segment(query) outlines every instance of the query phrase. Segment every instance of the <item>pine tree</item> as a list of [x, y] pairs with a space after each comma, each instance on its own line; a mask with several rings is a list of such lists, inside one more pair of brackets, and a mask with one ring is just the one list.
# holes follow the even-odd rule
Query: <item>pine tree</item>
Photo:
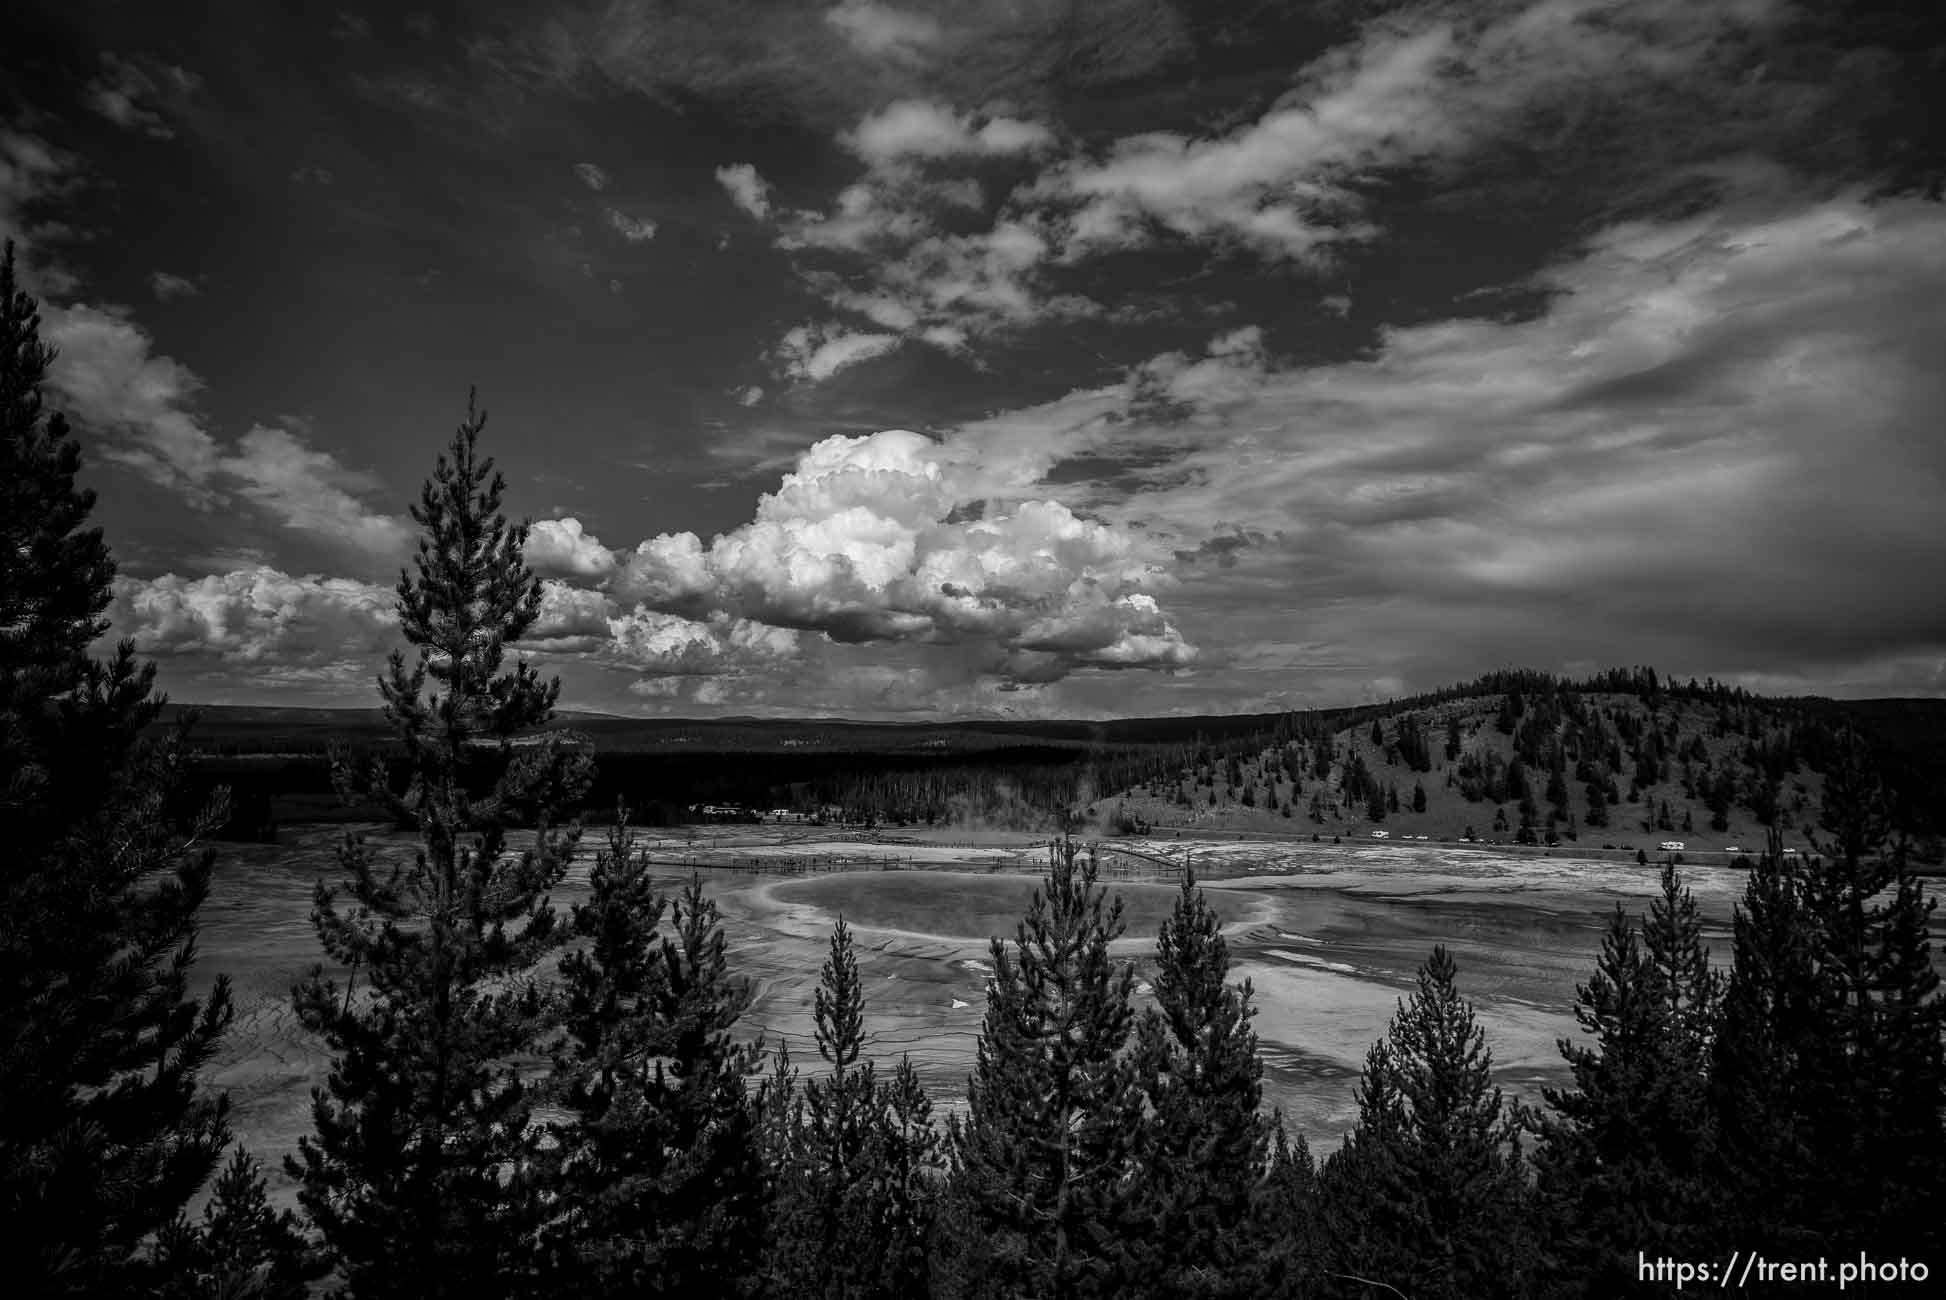
[[1515, 1296], [1526, 1292], [1525, 1192], [1518, 1140], [1523, 1116], [1491, 1082], [1491, 1057], [1471, 1006], [1454, 989], [1455, 965], [1442, 945], [1420, 969], [1416, 989], [1392, 1021], [1385, 1041], [1372, 1050], [1360, 1087], [1360, 1118], [1345, 1147], [1327, 1163], [1321, 1191], [1329, 1230], [1326, 1271], [1338, 1280], [1363, 1279], [1344, 1294], [1369, 1294], [1359, 1287], [1378, 1283], [1420, 1300], [1458, 1300], [1485, 1295]]
[[1714, 1134], [1708, 1105], [1709, 1057], [1721, 991], [1701, 941], [1701, 920], [1674, 867], [1666, 864], [1647, 922], [1638, 928], [1616, 905], [1595, 973], [1577, 992], [1577, 1021], [1594, 1040], [1592, 1047], [1561, 1040], [1560, 1048], [1575, 1076], [1573, 1089], [1546, 1091], [1553, 1113], [1542, 1121], [1543, 1142], [1537, 1157], [1541, 1195], [1554, 1215], [1551, 1267], [1555, 1294], [1605, 1295], [1632, 1280], [1639, 1252], [1697, 1259], [1715, 1244], [1711, 1227], [1718, 1215], [1710, 1173]]
[[[513, 749], [512, 738], [551, 718], [560, 682], [543, 682], [523, 659], [502, 673], [505, 653], [538, 618], [542, 588], [522, 559], [527, 527], [509, 525], [499, 510], [505, 482], [476, 451], [484, 419], [469, 400], [468, 414], [411, 513], [423, 530], [415, 577], [402, 573], [397, 589], [402, 632], [420, 653], [412, 669], [396, 650], [379, 682], [387, 717], [403, 755], [403, 789], [381, 761], [362, 787], [422, 836], [413, 860], [381, 869], [378, 852], [360, 835], [348, 835], [339, 850], [343, 887], [318, 886], [312, 920], [327, 954], [350, 972], [344, 985], [317, 968], [293, 991], [296, 1014], [334, 1053], [327, 1087], [312, 1094], [315, 1129], [287, 1165], [351, 1296], [506, 1296], [529, 1290], [535, 1267], [532, 1245], [546, 1209], [531, 1175], [537, 1158], [529, 1094], [510, 1062], [540, 1046], [550, 1009], [528, 971], [558, 940], [546, 892], [562, 878], [580, 831], [551, 829], [552, 812], [587, 784], [587, 760], [550, 744]], [[508, 857], [507, 830], [521, 816], [540, 826], [532, 848]], [[343, 790], [358, 788], [358, 777], [342, 759], [336, 769]]]
[[1812, 954], [1818, 968], [1817, 1001], [1819, 1028], [1806, 1077], [1816, 1166], [1837, 1214], [1825, 1227], [1831, 1235], [1855, 1236], [1869, 1248], [1917, 1249], [1939, 1241], [1946, 1202], [1946, 1134], [1941, 1128], [1946, 1103], [1946, 1010], [1927, 940], [1932, 903], [1911, 871], [1903, 838], [1893, 842], [1886, 793], [1854, 739], [1826, 773], [1821, 824], [1829, 838], [1804, 868], [1805, 901], [1815, 923]]
[[255, 1300], [305, 1300], [311, 1285], [329, 1266], [309, 1244], [296, 1217], [288, 1210], [272, 1212], [260, 1166], [248, 1152], [239, 1147], [215, 1184], [199, 1225], [180, 1217], [159, 1233], [155, 1253], [161, 1300], [202, 1300], [213, 1296]]
[[573, 930], [589, 945], [562, 959], [567, 1039], [557, 1050], [551, 1088], [571, 1117], [555, 1128], [549, 1187], [556, 1207], [541, 1235], [549, 1285], [581, 1297], [738, 1295], [760, 1278], [763, 1208], [775, 1190], [765, 1179], [764, 1141], [783, 1141], [799, 1104], [787, 1059], [759, 1098], [750, 1097], [745, 1082], [761, 1061], [761, 1042], [737, 1044], [733, 1035], [755, 992], [730, 974], [719, 911], [694, 878], [673, 903], [653, 889], [647, 857], [636, 849], [622, 812], [592, 873], [590, 902], [573, 909]]
[[54, 350], [40, 341], [37, 303], [17, 285], [12, 243], [0, 258], [0, 810], [9, 834], [6, 862], [0, 869], [0, 1246], [11, 1286], [24, 1294], [142, 1295], [158, 1283], [140, 1259], [142, 1240], [171, 1222], [211, 1175], [228, 1140], [226, 1098], [198, 1089], [197, 1076], [233, 1017], [227, 981], [221, 977], [201, 1002], [187, 996], [200, 906], [208, 894], [213, 855], [194, 844], [222, 821], [222, 803], [185, 815], [183, 793], [188, 758], [183, 727], [153, 739], [143, 736], [163, 711], [152, 664], [138, 665], [128, 641], [102, 662], [87, 652], [103, 631], [114, 569], [99, 529], [86, 527], [95, 496], [75, 486], [80, 453], [59, 413], [43, 418], [41, 390]]
[[1151, 1228], [1134, 1244], [1145, 1293], [1157, 1297], [1242, 1297], [1262, 1294], [1269, 1239], [1257, 1212], [1269, 1157], [1270, 1125], [1260, 1113], [1262, 1067], [1251, 1022], [1251, 986], [1229, 984], [1229, 957], [1219, 920], [1187, 868], [1175, 907], [1161, 928], [1154, 985], [1158, 1004], [1139, 1022], [1137, 1059], [1149, 1098], [1150, 1121], [1144, 1132], [1134, 1213]]
[[1772, 827], [1766, 850], [1750, 870], [1733, 922], [1733, 958], [1712, 1058], [1710, 1089], [1723, 1213], [1721, 1236], [1733, 1240], [1740, 1232], [1762, 1230], [1785, 1251], [1817, 1249], [1815, 1222], [1823, 1193], [1815, 1185], [1805, 1064], [1817, 1053], [1816, 979], [1814, 927], [1802, 883], [1782, 853], [1781, 835]]
[[803, 1087], [802, 1124], [788, 1150], [791, 1167], [769, 1221], [769, 1288], [776, 1294], [854, 1298], [906, 1295], [924, 1289], [926, 1246], [930, 1225], [931, 1106], [907, 1061], [889, 1082], [880, 1079], [872, 1063], [864, 1060], [863, 997], [851, 935], [841, 916], [834, 930], [813, 1007], [816, 1045], [829, 1074], [809, 1079]]
[[877, 1294], [887, 1297], [912, 1297], [932, 1294], [932, 1273], [929, 1246], [938, 1208], [943, 1142], [932, 1116], [932, 1104], [908, 1056], [902, 1057], [889, 1082], [881, 1086], [879, 1108], [866, 1161], [874, 1180], [869, 1201], [877, 1207], [882, 1244]]
[[1317, 1269], [1320, 1246], [1319, 1171], [1302, 1133], [1293, 1141], [1279, 1115], [1270, 1123], [1272, 1138], [1264, 1180], [1258, 1187], [1254, 1218], [1266, 1235], [1261, 1272], [1264, 1284], [1261, 1294], [1282, 1297], [1303, 1297], [1319, 1294]]
[[1143, 1120], [1136, 1068], [1125, 1056], [1133, 1024], [1131, 967], [1110, 961], [1109, 944], [1123, 932], [1121, 902], [1107, 905], [1093, 859], [1082, 860], [1072, 840], [1056, 845], [1048, 880], [1035, 892], [1011, 946], [994, 938], [987, 1009], [968, 1095], [968, 1113], [949, 1133], [949, 1169], [935, 1284], [939, 1294], [955, 1297], [1093, 1297], [1126, 1294], [1130, 1227], [1126, 1218]]

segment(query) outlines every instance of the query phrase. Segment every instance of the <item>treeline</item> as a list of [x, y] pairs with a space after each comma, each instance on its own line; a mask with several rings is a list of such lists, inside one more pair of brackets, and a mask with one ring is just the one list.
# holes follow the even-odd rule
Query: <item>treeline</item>
[[[610, 751], [597, 743], [599, 774], [572, 811], [597, 815], [626, 799], [643, 825], [680, 824], [692, 803], [733, 803], [755, 808], [840, 809], [844, 821], [877, 825], [974, 825], [1039, 830], [1052, 824], [1047, 808], [1083, 811], [1133, 792], [1153, 792], [1185, 809], [1233, 802], [1323, 824], [1335, 814], [1380, 820], [1424, 804], [1428, 781], [1435, 802], [1442, 786], [1483, 807], [1479, 822], [1524, 843], [1555, 842], [1639, 820], [1644, 831], [1725, 831], [1737, 809], [1762, 825], [1780, 815], [1793, 824], [1811, 809], [1783, 787], [1806, 772], [1821, 772], [1839, 750], [1863, 741], [1886, 779], [1897, 823], [1933, 845], [1946, 830], [1946, 747], [1937, 734], [1938, 713], [1889, 713], [1885, 705], [1763, 699], [1715, 682], [1664, 683], [1651, 668], [1608, 670], [1577, 682], [1537, 672], [1507, 670], [1429, 695], [1356, 709], [1260, 716], [1247, 729], [1167, 743], [1116, 741], [1005, 744], [971, 752], [800, 750]], [[273, 840], [280, 821], [373, 818], [377, 808], [337, 801], [326, 754], [245, 758], [198, 751], [192, 766], [192, 799], [228, 789], [230, 813], [216, 834], [242, 840]], [[359, 764], [381, 756], [399, 767], [401, 750], [367, 738], [342, 748]], [[1501, 746], [1472, 743], [1487, 723]], [[563, 729], [564, 743], [588, 738]]]

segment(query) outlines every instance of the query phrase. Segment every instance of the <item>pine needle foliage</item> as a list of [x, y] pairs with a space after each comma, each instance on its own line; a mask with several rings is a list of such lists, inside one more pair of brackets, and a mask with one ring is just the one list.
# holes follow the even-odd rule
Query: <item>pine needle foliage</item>
[[[412, 665], [396, 650], [378, 684], [401, 757], [360, 775], [342, 757], [335, 766], [342, 790], [385, 802], [397, 821], [417, 828], [421, 843], [408, 862], [389, 860], [357, 833], [340, 845], [341, 886], [318, 885], [312, 919], [323, 949], [345, 973], [343, 982], [319, 966], [293, 992], [298, 1016], [334, 1053], [328, 1085], [312, 1094], [315, 1130], [286, 1165], [301, 1182], [300, 1202], [321, 1231], [347, 1296], [498, 1296], [530, 1294], [536, 1274], [534, 1243], [544, 1209], [531, 1174], [535, 1159], [531, 1099], [514, 1063], [539, 1047], [552, 1013], [530, 970], [559, 939], [547, 892], [563, 877], [580, 829], [556, 830], [550, 819], [588, 783], [588, 760], [551, 743], [515, 748], [513, 739], [551, 719], [559, 688], [522, 660], [506, 668], [506, 652], [538, 618], [542, 588], [522, 558], [527, 531], [501, 514], [504, 481], [476, 445], [486, 419], [469, 396], [468, 413], [411, 512], [422, 530], [415, 575], [402, 573], [397, 590], [402, 633], [419, 654]], [[532, 847], [509, 854], [508, 830], [522, 819], [538, 825]]]
[[950, 1167], [940, 1242], [948, 1247], [934, 1282], [943, 1295], [975, 1297], [1089, 1297], [1127, 1294], [1131, 1288], [1130, 1211], [1144, 1115], [1137, 1069], [1128, 1052], [1133, 1026], [1131, 967], [1110, 958], [1110, 944], [1123, 932], [1122, 906], [1098, 884], [1097, 863], [1068, 838], [1055, 845], [1047, 883], [1036, 890], [1013, 942], [991, 941], [993, 972], [965, 1119], [949, 1132]]
[[927, 1244], [931, 1229], [938, 1137], [931, 1123], [931, 1104], [907, 1058], [887, 1078], [864, 1056], [863, 990], [851, 931], [841, 916], [835, 924], [813, 1004], [814, 1038], [824, 1069], [803, 1082], [795, 1133], [778, 1147], [786, 1159], [769, 1227], [768, 1268], [772, 1293], [862, 1300], [926, 1294], [928, 1281]]
[[1780, 1242], [1801, 1250], [1854, 1249], [1913, 1252], [1939, 1247], [1946, 1214], [1946, 1011], [1930, 949], [1929, 920], [1933, 904], [1909, 865], [1907, 844], [1890, 836], [1883, 788], [1854, 744], [1827, 770], [1821, 823], [1829, 837], [1816, 857], [1786, 856], [1776, 832], [1750, 876], [1735, 923], [1735, 947], [1712, 1083], [1726, 1173], [1725, 1199], [1743, 1208], [1741, 1227], [1764, 1224]]
[[1522, 1223], [1525, 1199], [1518, 1141], [1524, 1118], [1491, 1081], [1491, 1056], [1471, 1005], [1457, 993], [1453, 959], [1442, 945], [1419, 970], [1416, 989], [1401, 1006], [1383, 1042], [1372, 1049], [1361, 1085], [1359, 1121], [1345, 1147], [1326, 1164], [1323, 1193], [1334, 1227], [1326, 1271], [1346, 1295], [1363, 1295], [1367, 1278], [1420, 1300], [1465, 1300], [1483, 1295], [1522, 1295], [1526, 1276]]
[[1711, 971], [1694, 900], [1673, 864], [1667, 863], [1647, 918], [1638, 926], [1617, 906], [1605, 934], [1595, 973], [1577, 989], [1576, 1018], [1593, 1043], [1559, 1042], [1574, 1079], [1574, 1088], [1545, 1092], [1552, 1112], [1541, 1121], [1543, 1140], [1537, 1158], [1539, 1187], [1550, 1214], [1550, 1294], [1604, 1295], [1634, 1279], [1640, 1253], [1699, 1259], [1715, 1246], [1714, 1222], [1719, 1214], [1712, 1156], [1716, 1139], [1709, 1102], [1709, 1067], [1721, 997], [1720, 979]]
[[542, 1235], [544, 1267], [552, 1288], [581, 1297], [732, 1295], [749, 1294], [759, 1283], [766, 1187], [761, 1109], [745, 1085], [761, 1061], [762, 1043], [738, 1043], [733, 1034], [755, 995], [749, 984], [730, 975], [720, 914], [694, 877], [673, 901], [655, 889], [647, 855], [637, 849], [623, 812], [594, 868], [590, 900], [574, 909], [573, 929], [588, 944], [562, 960], [567, 1035], [556, 1049], [550, 1087], [567, 1116], [553, 1127], [548, 1185], [552, 1210]]
[[1251, 985], [1229, 983], [1229, 956], [1218, 917], [1186, 868], [1175, 907], [1160, 929], [1154, 986], [1157, 1003], [1139, 1022], [1137, 1055], [1149, 1099], [1135, 1212], [1146, 1228], [1135, 1244], [1147, 1293], [1157, 1297], [1243, 1297], [1263, 1294], [1267, 1284], [1260, 1266], [1269, 1259], [1267, 1228], [1257, 1215], [1270, 1152], [1271, 1123], [1261, 1112], [1262, 1066], [1252, 1020]]
[[85, 527], [95, 498], [75, 485], [81, 455], [60, 414], [45, 415], [40, 391], [55, 351], [40, 340], [37, 303], [19, 286], [13, 245], [0, 258], [0, 808], [10, 840], [0, 875], [0, 1245], [13, 1287], [26, 1294], [131, 1295], [153, 1288], [142, 1242], [171, 1221], [211, 1175], [228, 1140], [226, 1099], [198, 1087], [197, 1078], [232, 1019], [228, 983], [220, 977], [202, 1000], [189, 996], [199, 909], [208, 894], [213, 855], [195, 844], [224, 818], [221, 798], [201, 811], [184, 807], [187, 754], [184, 728], [144, 739], [165, 703], [153, 690], [154, 666], [137, 662], [127, 641], [104, 662], [87, 653], [105, 629], [114, 569], [99, 529]]
[[261, 1166], [239, 1146], [217, 1179], [199, 1224], [180, 1217], [159, 1234], [155, 1250], [161, 1300], [305, 1300], [312, 1284], [329, 1266], [307, 1240], [295, 1214], [271, 1210]]

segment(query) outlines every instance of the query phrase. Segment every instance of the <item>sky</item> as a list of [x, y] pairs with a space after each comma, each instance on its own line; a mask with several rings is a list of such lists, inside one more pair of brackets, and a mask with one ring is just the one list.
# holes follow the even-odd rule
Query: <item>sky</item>
[[130, 637], [177, 701], [372, 707], [375, 673], [400, 638], [392, 591], [416, 541], [407, 507], [477, 393], [546, 600], [524, 649], [563, 682], [563, 707], [621, 714], [915, 719], [1255, 712], [1357, 703], [1436, 688], [1506, 665], [1574, 673], [1630, 663], [1780, 694], [1946, 696], [1946, 129], [1927, 108], [1946, 78], [1946, 24], [1924, 0], [835, 0], [586, 0], [353, 6], [24, 0], [0, 49], [0, 220], [58, 351], [46, 396], [75, 426], [118, 573], [107, 639]]

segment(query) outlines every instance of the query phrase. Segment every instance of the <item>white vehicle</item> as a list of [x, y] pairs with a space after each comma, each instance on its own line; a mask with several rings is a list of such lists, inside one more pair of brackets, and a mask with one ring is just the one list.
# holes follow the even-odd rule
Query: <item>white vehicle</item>
[[1727, 846], [1724, 850], [1724, 852], [1731, 853], [1743, 852], [1738, 846]]
[[1390, 837], [1390, 832], [1383, 830], [1376, 830], [1371, 833], [1371, 838], [1378, 839], [1386, 839]]
[[1685, 847], [1685, 842], [1679, 841], [1665, 841], [1660, 843], [1659, 848], [1662, 851], [1682, 851]]

